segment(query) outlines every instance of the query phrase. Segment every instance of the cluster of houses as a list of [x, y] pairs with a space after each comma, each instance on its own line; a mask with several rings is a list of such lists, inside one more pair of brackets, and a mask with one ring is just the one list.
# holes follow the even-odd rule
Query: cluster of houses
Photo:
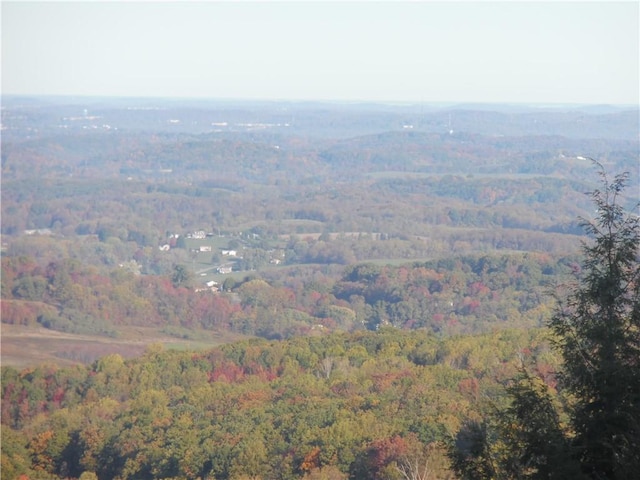
[[[228, 249], [218, 250], [214, 245], [208, 244], [204, 244], [198, 245], [198, 243], [208, 243], [206, 242], [194, 242], [190, 244], [196, 243], [196, 246], [190, 248], [192, 253], [212, 253], [217, 250], [223, 257], [227, 257], [229, 261], [217, 267], [211, 267], [216, 273], [224, 275], [232, 273], [233, 269], [233, 259], [240, 259], [239, 251], [234, 249]], [[211, 280], [202, 284], [196, 288], [196, 292], [218, 292], [220, 288], [217, 282]], [[202, 230], [198, 230], [185, 234], [184, 238], [195, 240], [202, 240], [215, 235]], [[168, 239], [168, 242], [158, 247], [160, 251], [168, 251], [176, 245], [180, 234], [171, 234]], [[272, 258], [268, 261], [272, 265], [276, 265], [280, 264], [285, 255], [283, 251], [276, 252], [271, 249]], [[201, 276], [206, 276], [206, 273], [201, 273]], [[255, 239], [258, 234], [253, 234]]]
[[[200, 286], [196, 288], [196, 292], [219, 292], [219, 283], [213, 280], [209, 280]], [[213, 237], [214, 233], [206, 233], [203, 229], [185, 234], [186, 239], [201, 240], [209, 237]], [[180, 236], [180, 234], [171, 234], [168, 239], [168, 243], [159, 246], [159, 251], [168, 251], [175, 245], [177, 240]], [[192, 252], [203, 253], [209, 253], [214, 251], [215, 247], [211, 245], [199, 245], [196, 247], [191, 249]], [[215, 268], [216, 274], [231, 274], [234, 268], [228, 263]], [[225, 249], [220, 251], [221, 255], [227, 257], [240, 258], [237, 250], [231, 249]], [[202, 275], [205, 276], [204, 272]]]

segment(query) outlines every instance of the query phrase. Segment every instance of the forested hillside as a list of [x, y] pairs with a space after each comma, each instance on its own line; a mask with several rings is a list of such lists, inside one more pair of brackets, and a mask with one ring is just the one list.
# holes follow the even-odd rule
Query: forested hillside
[[[637, 355], [637, 318], [637, 223], [639, 139], [637, 109], [572, 107], [551, 109], [517, 106], [327, 104], [279, 102], [199, 102], [123, 99], [3, 98], [1, 319], [2, 323], [2, 475], [8, 479], [348, 479], [561, 478], [578, 464], [591, 479], [605, 471], [630, 471], [597, 453], [603, 444], [614, 458], [637, 459], [635, 420]], [[618, 378], [625, 392], [608, 389], [597, 399], [622, 398], [613, 423], [633, 426], [624, 435], [590, 440], [593, 429], [583, 428], [594, 404], [584, 394], [592, 366], [571, 360], [596, 358], [601, 340], [614, 358], [597, 378]], [[582, 329], [581, 318], [604, 302], [621, 328]], [[587, 279], [590, 293], [558, 309], [558, 297]], [[628, 229], [618, 242], [618, 219], [628, 210]], [[567, 332], [578, 332], [588, 343], [567, 341]], [[605, 178], [604, 197], [584, 195], [598, 189]], [[606, 172], [628, 172], [606, 184]], [[604, 283], [599, 281], [599, 267], [610, 267]], [[558, 476], [543, 476], [559, 464]], [[614, 337], [630, 339], [623, 349]], [[555, 320], [553, 335], [543, 327]], [[580, 248], [596, 240], [595, 250]], [[605, 232], [614, 239], [598, 243]], [[572, 462], [560, 462], [559, 451]]]
[[213, 329], [276, 338], [316, 331], [350, 330], [391, 325], [406, 328], [423, 327], [442, 334], [479, 332], [507, 326], [539, 326], [549, 308], [544, 289], [571, 273], [582, 232], [575, 219], [592, 213], [586, 193], [594, 185], [595, 173], [585, 151], [616, 171], [633, 171], [639, 140], [630, 133], [637, 123], [626, 110], [552, 110], [512, 107], [346, 105], [206, 102], [199, 104], [149, 100], [27, 99], [8, 97], [2, 112], [2, 229], [3, 235], [2, 322], [17, 325], [39, 325], [65, 332], [118, 336], [118, 325], [154, 326], [189, 336], [180, 329]]
[[[2, 189], [3, 235], [20, 235], [26, 230], [48, 229], [64, 237], [93, 234], [142, 247], [155, 246], [166, 240], [166, 232], [182, 234], [199, 229], [230, 234], [252, 231], [265, 237], [301, 233], [365, 233], [405, 239], [432, 238], [433, 227], [470, 227], [507, 230], [575, 232], [572, 224], [588, 205], [583, 193], [591, 188], [595, 179], [587, 155], [606, 163], [614, 171], [633, 171], [638, 150], [637, 119], [625, 111], [600, 116], [581, 112], [528, 111], [510, 113], [506, 123], [503, 115], [452, 109], [423, 112], [418, 109], [358, 106], [321, 108], [302, 105], [205, 105], [196, 110], [159, 102], [156, 110], [133, 104], [105, 111], [100, 103], [80, 105], [21, 104], [17, 98], [3, 110]], [[447, 243], [430, 248], [439, 255], [453, 250], [449, 235], [439, 232], [432, 241]], [[561, 136], [577, 122], [584, 136]], [[553, 123], [553, 133], [540, 131], [539, 123]], [[282, 122], [282, 111], [291, 111], [292, 123]], [[319, 135], [325, 125], [331, 126], [332, 136]], [[457, 230], [457, 237], [469, 241], [474, 237]], [[134, 126], [127, 119], [131, 116], [140, 116]], [[497, 248], [484, 241], [481, 248]], [[530, 124], [532, 114], [541, 121]], [[536, 249], [526, 243], [521, 249]], [[351, 130], [340, 128], [350, 122]], [[455, 118], [449, 127], [447, 116]], [[124, 255], [131, 257], [131, 245]], [[564, 248], [559, 242], [551, 248]]]
[[197, 291], [168, 277], [135, 274], [119, 268], [103, 273], [94, 267], [86, 267], [76, 260], [38, 262], [34, 257], [3, 257], [2, 287], [3, 291], [2, 314], [4, 323], [44, 327], [67, 332], [101, 334], [116, 336], [118, 327], [126, 325], [231, 331], [270, 338], [282, 338], [315, 332], [350, 331], [361, 329], [373, 330], [389, 325], [405, 329], [423, 329], [443, 335], [480, 332], [512, 327], [540, 327], [548, 316], [551, 306], [550, 292], [555, 282], [575, 274], [580, 269], [575, 257], [554, 257], [542, 254], [466, 257], [398, 266], [383, 266], [367, 263], [346, 268], [337, 274], [318, 266], [267, 272], [264, 277], [250, 276], [238, 281], [226, 281], [226, 290], [221, 292]]
[[21, 473], [32, 478], [76, 478], [91, 471], [101, 478], [155, 479], [160, 478], [271, 478], [275, 479], [314, 478], [401, 478], [398, 468], [418, 462], [421, 468], [426, 465], [437, 478], [453, 478], [445, 448], [465, 420], [480, 418], [480, 398], [487, 396], [501, 405], [501, 382], [514, 375], [521, 361], [535, 361], [538, 374], [549, 377], [557, 362], [540, 330], [506, 330], [498, 334], [440, 339], [426, 332], [385, 329], [378, 332], [302, 337], [276, 342], [260, 340], [232, 344], [204, 353], [165, 351], [156, 345], [141, 358], [125, 361], [118, 355], [106, 356], [88, 367], [63, 369], [47, 366], [21, 371], [5, 367], [2, 377], [2, 477], [17, 478]]

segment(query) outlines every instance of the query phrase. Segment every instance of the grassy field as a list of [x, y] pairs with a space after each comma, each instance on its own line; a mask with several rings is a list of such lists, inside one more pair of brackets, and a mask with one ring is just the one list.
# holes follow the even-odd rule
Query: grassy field
[[80, 335], [64, 333], [37, 327], [28, 327], [3, 324], [1, 330], [1, 346], [0, 365], [21, 368], [32, 367], [43, 363], [64, 366], [79, 364], [90, 364], [98, 358], [108, 354], [116, 353], [128, 358], [142, 354], [149, 345], [160, 343], [168, 349], [193, 350], [201, 350], [214, 347], [221, 344], [239, 340], [244, 337], [237, 334], [206, 331], [192, 331], [187, 339], [165, 333], [157, 329], [138, 327], [125, 327], [119, 330], [117, 338], [88, 335]]

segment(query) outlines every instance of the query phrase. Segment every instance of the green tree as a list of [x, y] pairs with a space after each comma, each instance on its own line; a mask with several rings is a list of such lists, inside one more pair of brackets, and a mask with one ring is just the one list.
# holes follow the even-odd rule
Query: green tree
[[580, 467], [571, 450], [570, 441], [562, 428], [559, 415], [548, 386], [540, 379], [523, 370], [507, 389], [513, 401], [507, 409], [498, 416], [498, 427], [504, 451], [502, 470], [507, 472], [507, 478], [555, 479], [559, 480], [569, 478], [577, 480], [581, 478]]
[[84, 471], [81, 475], [80, 474], [79, 480], [98, 480], [98, 479], [97, 475], [93, 472]]
[[174, 265], [173, 270], [171, 277], [171, 280], [174, 287], [189, 286], [193, 278], [192, 273], [188, 270], [186, 266], [178, 264], [179, 265]]
[[638, 215], [627, 212], [620, 204], [623, 191], [628, 181], [628, 174], [617, 175], [611, 183], [601, 168], [602, 188], [591, 194], [597, 213], [596, 219], [582, 222], [592, 241], [583, 245], [584, 260], [581, 277], [566, 299], [560, 303], [550, 322], [550, 327], [557, 339], [557, 345], [564, 359], [564, 369], [560, 374], [561, 383], [576, 399], [571, 420], [583, 470], [593, 478], [633, 478], [640, 469], [640, 231]]
[[3, 425], [1, 429], [1, 434], [2, 446], [0, 458], [0, 464], [2, 475], [6, 478], [18, 478], [22, 475], [28, 476], [34, 473], [31, 469], [31, 454], [27, 447], [27, 441], [21, 433], [12, 429], [8, 425]]
[[457, 433], [450, 454], [452, 466], [457, 473], [465, 480], [481, 480], [491, 478], [504, 478], [498, 472], [499, 461], [495, 452], [496, 435], [493, 426], [487, 421], [468, 420]]

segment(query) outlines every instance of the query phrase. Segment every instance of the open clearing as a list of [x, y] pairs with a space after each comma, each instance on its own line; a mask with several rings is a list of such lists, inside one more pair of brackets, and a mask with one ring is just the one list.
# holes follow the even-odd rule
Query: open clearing
[[167, 348], [186, 350], [201, 350], [241, 339], [241, 335], [229, 333], [218, 334], [214, 332], [194, 332], [188, 339], [178, 338], [163, 333], [156, 329], [141, 327], [124, 327], [119, 330], [117, 338], [88, 335], [82, 335], [59, 332], [38, 327], [29, 327], [3, 324], [1, 330], [1, 346], [0, 365], [21, 368], [33, 367], [44, 363], [65, 366], [81, 364], [88, 364], [105, 355], [116, 353], [128, 358], [143, 354], [148, 345], [160, 343]]

